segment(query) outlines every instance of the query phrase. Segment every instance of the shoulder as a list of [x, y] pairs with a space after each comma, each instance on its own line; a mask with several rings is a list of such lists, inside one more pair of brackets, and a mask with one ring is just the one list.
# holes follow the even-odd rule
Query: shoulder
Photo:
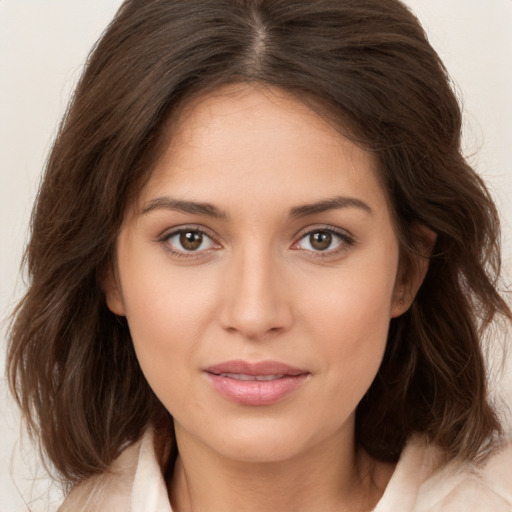
[[57, 512], [103, 512], [107, 510], [113, 512], [131, 510], [131, 495], [133, 483], [138, 463], [139, 453], [142, 440], [139, 441], [125, 448], [116, 460], [104, 473], [92, 476], [74, 486]]
[[512, 512], [512, 446], [510, 444], [494, 455], [481, 467], [472, 465], [462, 468], [458, 468], [450, 464], [440, 468], [427, 480], [422, 484], [419, 490], [417, 510], [423, 512], [479, 512], [488, 510], [494, 512]]
[[78, 484], [74, 487], [57, 512], [172, 512], [163, 475], [163, 469], [169, 457], [170, 451], [170, 440], [164, 436], [157, 435], [153, 429], [149, 428], [139, 441], [126, 447], [108, 469], [102, 474], [93, 476]]
[[420, 438], [413, 438], [407, 445], [380, 503], [374, 512], [389, 512], [399, 510], [406, 512], [512, 512], [512, 444], [508, 444], [488, 459], [483, 466], [470, 465], [460, 466], [454, 462], [446, 463], [442, 451]]

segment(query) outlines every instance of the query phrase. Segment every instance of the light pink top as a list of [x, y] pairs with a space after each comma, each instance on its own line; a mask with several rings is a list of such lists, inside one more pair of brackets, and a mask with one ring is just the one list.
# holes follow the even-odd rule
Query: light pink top
[[[416, 437], [407, 443], [385, 492], [373, 512], [512, 512], [512, 444], [492, 457], [482, 469], [471, 465], [461, 468], [454, 464], [442, 465], [442, 455], [439, 449], [426, 443], [422, 438]], [[139, 442], [126, 448], [113, 464], [109, 472], [88, 479], [74, 488], [57, 512], [172, 512], [165, 483], [154, 447], [154, 434], [149, 430]]]

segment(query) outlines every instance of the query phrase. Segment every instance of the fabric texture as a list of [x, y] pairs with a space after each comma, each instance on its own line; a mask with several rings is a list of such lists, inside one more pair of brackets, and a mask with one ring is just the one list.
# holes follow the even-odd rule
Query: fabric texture
[[[423, 438], [414, 436], [406, 446], [384, 493], [373, 512], [512, 512], [512, 444], [493, 456], [482, 468], [470, 464], [462, 468], [454, 463], [443, 464], [443, 453], [436, 447], [428, 444]], [[106, 473], [89, 478], [75, 487], [57, 512], [172, 512], [162, 471], [161, 455], [155, 452], [155, 436], [153, 430], [148, 430], [141, 440], [125, 449]]]

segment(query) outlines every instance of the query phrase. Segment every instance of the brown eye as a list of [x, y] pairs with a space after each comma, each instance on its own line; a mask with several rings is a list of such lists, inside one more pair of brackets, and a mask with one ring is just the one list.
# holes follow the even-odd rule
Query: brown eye
[[181, 233], [180, 232], [179, 240], [180, 244], [185, 250], [190, 251], [194, 251], [198, 249], [201, 245], [203, 241], [203, 234], [199, 232], [195, 231], [186, 231]]
[[353, 245], [354, 242], [351, 236], [347, 234], [328, 229], [319, 229], [315, 230], [312, 230], [304, 234], [293, 246], [294, 249], [299, 249], [308, 251], [312, 253], [325, 253], [325, 255], [333, 255]]
[[318, 251], [325, 251], [331, 246], [333, 238], [332, 234], [328, 232], [324, 231], [320, 231], [309, 234], [309, 242], [312, 248]]
[[193, 252], [200, 253], [214, 247], [215, 245], [214, 241], [207, 234], [200, 230], [192, 229], [180, 229], [171, 233], [163, 238], [162, 241], [169, 245], [174, 253], [179, 253], [182, 255]]

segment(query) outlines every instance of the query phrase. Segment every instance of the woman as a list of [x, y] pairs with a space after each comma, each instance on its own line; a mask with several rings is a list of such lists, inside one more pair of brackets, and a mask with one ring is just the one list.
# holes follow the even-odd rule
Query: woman
[[53, 148], [36, 205], [27, 257], [31, 286], [17, 310], [10, 343], [8, 376], [33, 433], [38, 437], [51, 464], [72, 490], [60, 510], [208, 511], [251, 510], [377, 510], [510, 510], [512, 499], [504, 482], [510, 473], [510, 452], [488, 398], [480, 338], [495, 316], [512, 317], [496, 288], [499, 272], [498, 217], [485, 186], [460, 155], [460, 111], [443, 66], [413, 15], [397, 0], [346, 1], [223, 0], [125, 2], [93, 52]]

